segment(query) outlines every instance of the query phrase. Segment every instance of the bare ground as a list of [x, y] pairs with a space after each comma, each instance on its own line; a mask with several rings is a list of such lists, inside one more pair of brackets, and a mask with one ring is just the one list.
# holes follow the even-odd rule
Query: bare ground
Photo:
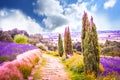
[[[36, 77], [32, 77], [31, 79], [29, 77], [29, 80], [71, 80], [67, 77], [67, 74], [64, 70], [64, 66], [63, 66], [58, 58], [45, 54], [41, 55], [44, 56], [42, 57], [46, 59], [46, 64], [43, 66], [41, 66], [41, 64], [36, 65], [32, 72], [33, 73], [31, 74], [36, 76], [37, 75], [37, 79]], [[40, 66], [42, 67], [39, 67]], [[37, 73], [36, 72], [37, 70]]]

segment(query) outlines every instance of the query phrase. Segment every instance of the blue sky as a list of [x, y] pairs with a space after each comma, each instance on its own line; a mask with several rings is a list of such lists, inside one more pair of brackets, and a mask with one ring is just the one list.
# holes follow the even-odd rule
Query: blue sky
[[88, 14], [88, 17], [93, 16], [95, 24], [96, 24], [97, 30], [120, 30], [120, 11], [119, 4], [120, 6], [120, 1], [116, 0], [0, 0], [0, 29], [5, 30], [9, 30], [15, 28], [25, 30], [29, 33], [33, 33], [50, 32], [64, 32], [65, 27], [68, 26], [69, 26], [72, 32], [77, 31], [81, 32], [82, 18], [83, 13], [85, 10]]

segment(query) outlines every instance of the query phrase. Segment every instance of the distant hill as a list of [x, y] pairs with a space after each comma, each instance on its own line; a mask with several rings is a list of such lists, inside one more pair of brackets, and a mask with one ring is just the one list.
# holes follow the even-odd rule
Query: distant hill
[[[110, 30], [106, 30], [104, 31], [98, 31], [98, 34], [99, 42], [102, 42], [103, 40], [103, 42], [107, 40], [112, 40], [119, 41], [120, 39], [120, 30], [114, 30], [116, 31]], [[58, 33], [44, 33], [42, 34], [43, 36], [44, 37], [48, 38], [52, 41], [57, 42], [58, 40]], [[79, 43], [81, 41], [80, 36], [81, 38], [81, 32], [71, 32], [72, 40], [74, 42], [78, 41]], [[62, 35], [62, 38], [64, 38], [64, 33], [60, 34]]]

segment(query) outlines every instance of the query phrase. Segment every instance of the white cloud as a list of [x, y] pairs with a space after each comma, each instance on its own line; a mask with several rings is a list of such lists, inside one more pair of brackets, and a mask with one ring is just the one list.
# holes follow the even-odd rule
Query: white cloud
[[57, 0], [37, 0], [37, 2], [35, 6], [38, 8], [34, 9], [34, 12], [41, 16], [41, 15], [45, 15], [47, 17], [43, 19], [43, 22], [45, 26], [45, 31], [51, 31], [58, 27], [62, 26], [68, 23], [68, 22], [67, 18], [63, 15], [63, 6], [59, 4], [61, 3]]
[[40, 33], [42, 30], [41, 26], [37, 23], [36, 22], [35, 20], [30, 17], [25, 15], [19, 10], [13, 10], [3, 9], [1, 10], [0, 11], [0, 27], [4, 30], [10, 30], [16, 28], [23, 30], [25, 30], [29, 33]]
[[82, 0], [80, 0], [76, 3], [71, 4], [67, 4], [66, 7], [63, 8], [63, 7], [58, 0], [38, 0], [36, 4], [37, 6], [38, 7], [34, 10], [35, 12], [36, 13], [40, 15], [44, 15], [47, 17], [43, 19], [43, 23], [45, 24], [45, 30], [48, 31], [56, 31], [60, 32], [64, 30], [66, 26], [69, 26], [72, 31], [78, 30], [76, 31], [80, 30], [81, 22], [82, 15], [85, 9], [86, 12], [87, 10], [86, 8], [88, 4], [87, 2], [83, 2], [81, 3]]
[[52, 15], [60, 14], [64, 11], [63, 10], [62, 6], [60, 6], [60, 2], [57, 0], [37, 0], [36, 7], [37, 5], [37, 9], [36, 9], [33, 11], [39, 15], [45, 15], [47, 16]]
[[109, 0], [105, 2], [104, 5], [105, 10], [106, 9], [114, 7], [115, 3], [116, 5], [116, 0]]
[[[88, 5], [89, 7], [91, 3], [91, 2], [85, 2], [82, 0], [78, 0], [78, 2], [70, 4], [67, 4], [66, 7], [63, 8], [62, 4], [61, 6], [59, 0], [48, 0], [50, 1], [42, 0], [38, 0], [36, 6], [37, 4], [37, 8], [35, 10], [36, 13], [40, 15], [44, 15], [47, 17], [43, 19], [43, 23], [45, 24], [45, 31], [60, 32], [64, 32], [65, 27], [68, 26], [70, 27], [71, 31], [81, 31], [82, 19], [83, 13], [85, 10], [88, 14], [89, 20], [91, 15], [92, 16], [93, 16], [95, 24], [96, 24], [97, 28], [97, 30], [102, 30], [111, 29], [112, 23], [109, 21], [107, 16], [103, 14], [95, 13], [97, 10], [97, 4], [91, 6], [91, 10], [88, 10]], [[93, 2], [95, 0], [90, 0]], [[109, 3], [110, 5], [110, 2]]]

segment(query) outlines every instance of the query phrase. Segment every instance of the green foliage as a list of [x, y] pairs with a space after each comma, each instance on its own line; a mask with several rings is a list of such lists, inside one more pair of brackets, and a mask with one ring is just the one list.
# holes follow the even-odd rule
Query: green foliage
[[68, 74], [68, 76], [69, 76], [71, 80], [95, 80], [94, 76], [92, 75], [85, 75], [83, 71], [82, 73], [76, 72], [74, 71], [66, 68], [66, 70]]
[[113, 41], [109, 41], [107, 39], [104, 45], [101, 50], [101, 54], [111, 56], [120, 56], [120, 42]]
[[18, 65], [16, 65], [19, 70], [23, 75], [24, 79], [28, 79], [26, 78], [30, 75], [32, 68], [33, 67], [30, 67], [27, 63], [26, 65], [24, 62], [20, 64], [19, 62]]
[[0, 62], [10, 61], [13, 60], [10, 56], [0, 56]]
[[46, 51], [46, 48], [44, 46], [40, 45], [39, 47], [41, 50]]
[[34, 68], [34, 73], [32, 74], [33, 76], [32, 75], [33, 79], [33, 80], [37, 80], [41, 78], [42, 77], [41, 72], [42, 72], [41, 67], [43, 67], [46, 63], [46, 58], [43, 58], [42, 61], [39, 66], [35, 69]]
[[53, 56], [59, 56], [58, 51], [49, 51], [45, 53]]
[[58, 52], [60, 57], [62, 57], [64, 52], [63, 46], [63, 42], [61, 36], [61, 34], [59, 34], [58, 39]]
[[70, 58], [66, 61], [66, 65], [69, 69], [74, 71], [77, 72], [83, 72], [84, 71], [84, 67], [83, 56], [76, 54]]
[[72, 48], [73, 49], [72, 45], [72, 41], [70, 33], [69, 27], [67, 27], [65, 28], [64, 37], [64, 47], [66, 58], [68, 58], [68, 55], [73, 55], [73, 54], [72, 50], [73, 52]]
[[20, 44], [27, 44], [28, 39], [27, 36], [18, 34], [18, 36], [17, 34], [14, 38], [14, 42]]
[[83, 20], [82, 25], [82, 34], [81, 38], [82, 42], [82, 48], [84, 59], [84, 66], [85, 64], [84, 70], [85, 74], [90, 75], [92, 75], [92, 73], [96, 74], [94, 75], [97, 76], [99, 69], [99, 55], [100, 51], [99, 50], [98, 39], [97, 34], [96, 27], [93, 21], [93, 18], [91, 17], [90, 23], [87, 16], [87, 14], [85, 11], [84, 13], [83, 19], [82, 22]]

